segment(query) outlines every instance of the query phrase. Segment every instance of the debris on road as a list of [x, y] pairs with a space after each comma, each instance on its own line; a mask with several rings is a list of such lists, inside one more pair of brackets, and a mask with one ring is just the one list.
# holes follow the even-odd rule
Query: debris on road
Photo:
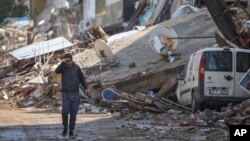
[[222, 108], [222, 111], [221, 116], [223, 116], [226, 124], [229, 125], [245, 125], [243, 124], [247, 125], [250, 124], [250, 115], [249, 117], [250, 113], [249, 109], [250, 103], [250, 99], [244, 101], [243, 102], [232, 107], [230, 105], [227, 107]]

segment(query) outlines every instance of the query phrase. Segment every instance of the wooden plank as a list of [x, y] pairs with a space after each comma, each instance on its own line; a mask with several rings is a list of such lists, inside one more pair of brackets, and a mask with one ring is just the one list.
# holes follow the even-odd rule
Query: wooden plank
[[161, 98], [164, 102], [168, 103], [180, 108], [185, 110], [189, 112], [193, 111], [189, 108], [179, 104], [167, 99], [163, 98]]

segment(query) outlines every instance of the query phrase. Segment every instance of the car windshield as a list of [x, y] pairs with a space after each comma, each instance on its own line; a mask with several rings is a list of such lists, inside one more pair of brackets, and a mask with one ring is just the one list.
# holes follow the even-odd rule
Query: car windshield
[[226, 51], [208, 51], [210, 52], [206, 52], [206, 71], [232, 71], [232, 52]]

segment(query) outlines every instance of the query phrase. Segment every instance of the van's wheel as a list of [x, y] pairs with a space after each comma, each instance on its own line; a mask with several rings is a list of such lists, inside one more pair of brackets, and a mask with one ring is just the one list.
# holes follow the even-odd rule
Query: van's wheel
[[196, 100], [194, 96], [192, 97], [192, 101], [191, 108], [193, 113], [198, 112], [196, 111], [200, 110], [201, 106], [199, 102]]

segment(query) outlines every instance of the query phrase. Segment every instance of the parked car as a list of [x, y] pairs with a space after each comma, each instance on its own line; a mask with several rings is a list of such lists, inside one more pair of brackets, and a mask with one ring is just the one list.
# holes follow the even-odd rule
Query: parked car
[[178, 84], [176, 91], [176, 95], [179, 102], [183, 105], [190, 105], [193, 112], [204, 109], [205, 107], [210, 105], [213, 106], [225, 105], [231, 102], [240, 102], [250, 97], [250, 95], [245, 92], [239, 87], [238, 83], [250, 67], [250, 50], [235, 48], [207, 48], [198, 51], [192, 54], [185, 65], [184, 72], [177, 76]]

